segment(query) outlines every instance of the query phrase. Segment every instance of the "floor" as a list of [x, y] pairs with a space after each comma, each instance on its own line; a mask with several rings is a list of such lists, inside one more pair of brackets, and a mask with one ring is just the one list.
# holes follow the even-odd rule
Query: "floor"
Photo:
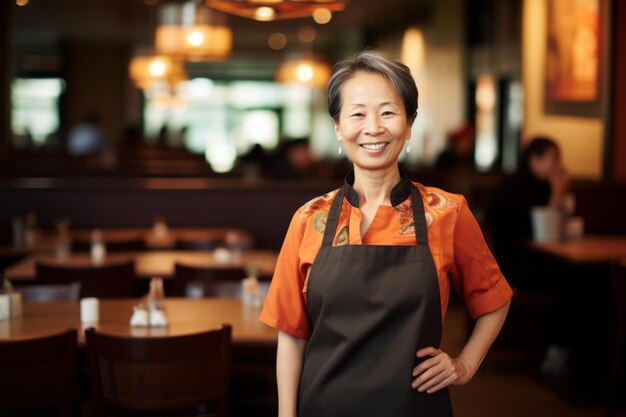
[[[529, 416], [538, 417], [600, 417], [606, 415], [601, 401], [596, 400], [584, 405], [576, 404], [570, 399], [564, 399], [569, 395], [558, 389], [558, 384], [552, 384], [527, 369], [520, 369], [521, 359], [512, 353], [492, 351], [487, 356], [481, 368], [471, 381], [467, 385], [450, 387], [455, 417], [525, 417]], [[467, 322], [462, 306], [450, 306], [446, 320], [443, 339], [443, 349], [455, 355], [461, 350], [465, 339]], [[626, 412], [622, 410], [615, 416], [626, 416]]]

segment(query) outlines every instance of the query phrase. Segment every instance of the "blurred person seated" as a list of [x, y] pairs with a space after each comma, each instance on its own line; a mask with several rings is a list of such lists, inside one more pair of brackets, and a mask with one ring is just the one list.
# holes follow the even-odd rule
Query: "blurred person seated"
[[171, 128], [167, 125], [163, 125], [159, 131], [157, 141], [157, 145], [166, 148], [171, 148], [182, 149], [189, 129], [187, 125], [177, 130]]
[[16, 148], [21, 149], [31, 149], [35, 147], [35, 142], [29, 128], [25, 127], [22, 133], [15, 133], [13, 138], [13, 142]]
[[474, 147], [475, 141], [473, 128], [469, 124], [464, 124], [453, 130], [448, 133], [447, 142], [447, 147], [438, 157], [435, 166], [436, 169], [449, 170], [459, 168], [465, 168], [474, 169]]
[[97, 115], [90, 114], [78, 124], [71, 129], [68, 135], [68, 150], [69, 154], [77, 156], [101, 154], [105, 154], [108, 150], [107, 143], [98, 119]]
[[252, 146], [248, 152], [239, 157], [239, 161], [242, 174], [245, 177], [253, 178], [258, 177], [264, 177], [269, 169], [270, 163], [264, 149], [260, 144], [257, 143]]
[[545, 352], [541, 366], [542, 372], [558, 376], [566, 376], [569, 371], [568, 358], [573, 338], [577, 331], [572, 324], [575, 313], [577, 296], [567, 281], [570, 277], [563, 273], [558, 263], [537, 254], [527, 247], [527, 242], [532, 239], [531, 208], [535, 206], [549, 206], [561, 209], [570, 181], [569, 174], [561, 162], [559, 145], [548, 137], [535, 137], [527, 144], [522, 153], [518, 171], [504, 180], [495, 191], [493, 198], [486, 210], [486, 221], [489, 229], [493, 251], [503, 273], [515, 289], [517, 300], [512, 303], [511, 316], [515, 319], [517, 304], [533, 310], [518, 313], [528, 319], [529, 315], [539, 315], [541, 321], [533, 325], [534, 332], [539, 332], [543, 346], [538, 347]]
[[296, 139], [292, 140], [283, 141], [279, 147], [275, 156], [273, 167], [273, 176], [280, 179], [299, 178], [311, 178], [316, 177], [316, 168], [314, 159], [309, 147], [309, 143], [307, 139]]
[[528, 143], [522, 154], [518, 171], [513, 175], [505, 179], [495, 192], [493, 198], [486, 211], [487, 223], [490, 229], [494, 252], [504, 274], [516, 286], [523, 289], [542, 289], [542, 282], [533, 282], [532, 277], [538, 275], [530, 262], [533, 255], [526, 247], [526, 242], [532, 238], [531, 211], [532, 206], [548, 206], [561, 209], [570, 181], [569, 174], [561, 162], [559, 145], [552, 139], [545, 137], [535, 137]]

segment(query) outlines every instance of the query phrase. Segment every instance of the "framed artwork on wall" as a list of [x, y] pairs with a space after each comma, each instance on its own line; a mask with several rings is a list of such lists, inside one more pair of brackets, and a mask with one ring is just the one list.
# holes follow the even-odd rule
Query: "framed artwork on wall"
[[585, 117], [599, 117], [602, 113], [607, 63], [607, 0], [548, 0], [545, 88], [545, 112], [549, 114]]

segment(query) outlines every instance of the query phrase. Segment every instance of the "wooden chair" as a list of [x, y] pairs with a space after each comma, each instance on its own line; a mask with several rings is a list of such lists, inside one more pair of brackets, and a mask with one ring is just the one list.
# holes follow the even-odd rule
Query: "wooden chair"
[[135, 280], [134, 267], [134, 261], [128, 261], [119, 263], [89, 266], [73, 267], [39, 263], [36, 264], [36, 272], [38, 281], [44, 285], [55, 284], [66, 284], [74, 282], [79, 282], [81, 286], [80, 297], [118, 298], [129, 297], [133, 296]]
[[[230, 325], [223, 325], [221, 329], [194, 334], [179, 336], [151, 337], [124, 337], [103, 334], [92, 328], [86, 329], [86, 341], [92, 390], [97, 416], [101, 416], [107, 410], [160, 413], [180, 413], [197, 414], [201, 409], [203, 413], [209, 410], [217, 417], [228, 416], [230, 385], [232, 341]], [[210, 408], [198, 408], [208, 404]]]
[[177, 238], [175, 245], [175, 249], [178, 250], [203, 251], [215, 249], [224, 243], [222, 239], [211, 239], [197, 240], [191, 239]]
[[203, 297], [230, 297], [241, 298], [242, 294], [242, 286], [241, 282], [235, 281], [208, 281], [200, 283], [200, 288]]
[[[210, 296], [218, 296], [220, 292], [220, 287], [225, 296], [236, 296], [233, 292], [234, 284], [240, 285], [242, 280], [246, 275], [245, 271], [240, 268], [208, 268], [176, 263], [175, 266], [175, 273], [173, 285], [173, 296], [186, 296], [190, 293], [196, 292], [201, 296], [205, 297]], [[223, 282], [223, 286], [218, 284]]]
[[614, 412], [617, 407], [626, 405], [624, 398], [619, 392], [623, 393], [626, 388], [626, 363], [625, 359], [626, 353], [626, 259], [622, 259], [614, 264], [612, 270], [612, 291], [614, 299], [614, 311], [615, 317], [613, 354], [609, 387], [606, 415], [610, 417], [614, 415]]
[[80, 294], [81, 286], [80, 282], [73, 282], [68, 284], [42, 285], [15, 286], [15, 290], [21, 294], [22, 301], [27, 302], [36, 302], [73, 301], [78, 301], [80, 298]]
[[14, 415], [39, 415], [44, 412], [52, 413], [60, 416], [69, 417], [73, 415], [74, 403], [77, 396], [76, 375], [77, 331], [72, 329], [60, 334], [25, 340], [11, 341], [0, 341], [0, 412], [3, 416]]

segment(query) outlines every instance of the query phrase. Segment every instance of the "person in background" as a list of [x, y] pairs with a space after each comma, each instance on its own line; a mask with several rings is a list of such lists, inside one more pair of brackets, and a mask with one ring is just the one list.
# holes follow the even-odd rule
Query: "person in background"
[[572, 335], [578, 331], [574, 322], [576, 315], [576, 300], [580, 296], [573, 293], [572, 289], [558, 264], [533, 252], [527, 245], [532, 238], [531, 209], [535, 206], [548, 206], [560, 209], [564, 208], [566, 195], [570, 181], [570, 176], [561, 161], [559, 145], [549, 137], [533, 137], [522, 151], [518, 172], [505, 179], [496, 190], [492, 199], [486, 210], [486, 221], [490, 234], [494, 254], [505, 275], [517, 291], [517, 297], [531, 299], [535, 294], [550, 301], [545, 305], [535, 305], [534, 309], [541, 309], [543, 313], [541, 322], [535, 324], [535, 331], [542, 335], [542, 345], [537, 348], [545, 351], [541, 365], [542, 372], [559, 376], [569, 373], [568, 364], [572, 342]]
[[[511, 291], [488, 248], [464, 197], [411, 181], [399, 168], [397, 160], [411, 136], [411, 128], [417, 114], [418, 91], [408, 67], [375, 50], [367, 50], [335, 65], [328, 87], [328, 107], [340, 148], [355, 165], [341, 188], [319, 197], [304, 205], [294, 214], [283, 244], [260, 320], [278, 329], [277, 372], [280, 417], [321, 417], [366, 416], [370, 417], [453, 416], [447, 386], [465, 384], [472, 378], [500, 330], [507, 314]], [[442, 327], [448, 303], [450, 285], [459, 292], [476, 322], [473, 332], [457, 358], [440, 349]]]
[[254, 178], [258, 178], [267, 176], [268, 172], [273, 165], [269, 163], [270, 158], [264, 149], [260, 144], [256, 143], [250, 149], [247, 153], [239, 157], [240, 169], [244, 177]]
[[71, 129], [68, 135], [68, 152], [72, 155], [77, 156], [101, 154], [105, 154], [108, 149], [107, 143], [101, 128], [96, 114], [91, 114], [86, 117], [78, 124]]
[[527, 145], [522, 153], [518, 172], [503, 181], [497, 189], [486, 211], [486, 221], [490, 231], [495, 256], [507, 279], [517, 288], [532, 290], [541, 289], [545, 281], [539, 278], [533, 266], [534, 255], [526, 246], [528, 240], [532, 239], [531, 210], [532, 206], [548, 206], [556, 208], [563, 208], [570, 181], [568, 172], [561, 162], [559, 146], [555, 141], [546, 137], [534, 137]]
[[465, 124], [448, 133], [447, 143], [447, 147], [438, 157], [435, 166], [436, 169], [447, 170], [462, 168], [474, 169], [474, 129], [469, 125]]
[[315, 162], [307, 139], [295, 139], [293, 140], [286, 140], [282, 142], [276, 152], [272, 166], [272, 173], [274, 178], [283, 179], [306, 178], [312, 178], [316, 177]]

